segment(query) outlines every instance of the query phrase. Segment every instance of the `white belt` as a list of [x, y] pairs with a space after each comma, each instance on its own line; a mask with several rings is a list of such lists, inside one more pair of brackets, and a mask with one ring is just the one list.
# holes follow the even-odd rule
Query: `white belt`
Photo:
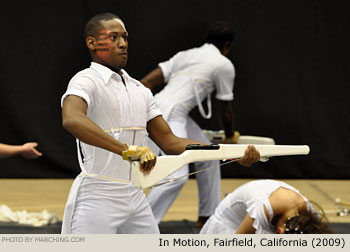
[[91, 173], [86, 173], [82, 172], [77, 176], [84, 177], [91, 177], [98, 178], [111, 181], [125, 183], [131, 183], [134, 181], [130, 180], [124, 180], [115, 178], [102, 175], [95, 174]]
[[146, 130], [146, 128], [144, 127], [125, 127], [121, 128], [113, 128], [105, 130], [103, 131], [107, 133], [114, 132], [119, 132], [127, 130], [127, 131], [138, 130]]

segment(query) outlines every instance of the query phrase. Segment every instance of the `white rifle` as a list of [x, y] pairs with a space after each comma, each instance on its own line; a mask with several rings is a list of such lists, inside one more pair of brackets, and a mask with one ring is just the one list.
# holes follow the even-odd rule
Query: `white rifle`
[[[274, 145], [275, 143], [274, 139], [269, 137], [256, 136], [246, 135], [240, 135], [237, 140], [237, 144], [265, 144]], [[205, 135], [212, 143], [217, 144], [224, 143], [225, 138], [226, 138], [224, 130], [217, 130], [219, 131], [211, 130], [206, 130], [204, 129], [202, 130]]]
[[[235, 159], [243, 157], [248, 144], [221, 144], [219, 145], [207, 145], [203, 146], [197, 145], [189, 145], [186, 151], [179, 155], [169, 155], [157, 157], [157, 161], [155, 166], [149, 174], [144, 174], [140, 169], [140, 165], [139, 161], [132, 161], [131, 165], [132, 171], [132, 178], [136, 187], [143, 189], [155, 186], [159, 184], [163, 180], [180, 168], [185, 165], [193, 162], [214, 160]], [[299, 155], [304, 155], [308, 154], [310, 150], [307, 145], [254, 145], [259, 152], [262, 161], [274, 156]]]

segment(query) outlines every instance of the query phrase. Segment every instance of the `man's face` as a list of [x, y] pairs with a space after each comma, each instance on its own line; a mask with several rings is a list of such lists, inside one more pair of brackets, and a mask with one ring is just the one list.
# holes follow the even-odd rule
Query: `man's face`
[[104, 28], [100, 30], [98, 35], [96, 39], [96, 56], [101, 60], [103, 64], [109, 67], [118, 72], [126, 66], [128, 55], [128, 34], [124, 25], [122, 21], [118, 19], [111, 19], [113, 20], [103, 21], [101, 23]]

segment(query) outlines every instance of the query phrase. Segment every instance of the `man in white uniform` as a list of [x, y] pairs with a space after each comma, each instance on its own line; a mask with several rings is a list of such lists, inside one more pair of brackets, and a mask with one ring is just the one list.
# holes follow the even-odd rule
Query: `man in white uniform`
[[[216, 98], [220, 107], [220, 122], [225, 131], [226, 143], [236, 143], [238, 135], [234, 133], [234, 120], [232, 106], [235, 71], [233, 64], [226, 56], [229, 52], [233, 44], [234, 34], [230, 26], [224, 22], [215, 22], [209, 31], [205, 44], [200, 47], [180, 52], [167, 61], [160, 63], [158, 67], [143, 78], [141, 82], [151, 89], [164, 83], [168, 83], [155, 97], [164, 116], [175, 135], [185, 138], [189, 137], [194, 140], [210, 144], [200, 128], [187, 114], [197, 105], [203, 117], [207, 119], [211, 117], [211, 93], [216, 89]], [[220, 169], [216, 168], [196, 175], [199, 194], [199, 217], [196, 225], [200, 228], [214, 211], [221, 199], [220, 190]], [[153, 189], [148, 197], [151, 207], [157, 221], [159, 223], [175, 199], [188, 178], [187, 178]], [[219, 167], [219, 161], [195, 163], [195, 169], [200, 170], [215, 166]], [[178, 177], [188, 174], [188, 165], [172, 175], [172, 177]], [[201, 103], [207, 97], [208, 113], [205, 113]], [[249, 166], [253, 163], [241, 162], [242, 165]]]
[[[128, 75], [123, 69], [126, 65], [128, 53], [128, 34], [124, 24], [118, 16], [110, 13], [104, 13], [91, 18], [85, 28], [86, 43], [93, 61], [90, 67], [76, 74], [70, 81], [66, 92], [62, 98], [62, 114], [63, 126], [77, 138], [77, 144], [79, 161], [82, 172], [75, 180], [72, 186], [65, 209], [62, 227], [62, 233], [159, 233], [159, 229], [143, 192], [135, 187], [131, 179], [131, 164], [121, 158], [130, 155], [130, 150], [136, 150], [136, 154], [140, 159], [141, 169], [145, 173], [149, 173], [156, 163], [156, 156], [145, 146], [148, 135], [166, 154], [179, 154], [183, 152], [188, 144], [201, 143], [192, 140], [180, 138], [175, 136], [162, 116], [150, 91], [139, 82]], [[255, 154], [251, 150], [246, 153]]]

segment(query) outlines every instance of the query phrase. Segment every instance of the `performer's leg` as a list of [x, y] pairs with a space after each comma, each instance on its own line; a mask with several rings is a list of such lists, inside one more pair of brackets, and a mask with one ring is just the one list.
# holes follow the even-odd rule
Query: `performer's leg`
[[127, 188], [123, 184], [120, 189], [117, 184], [112, 182], [89, 178], [83, 181], [79, 189], [76, 200], [71, 224], [71, 228], [72, 233], [89, 234], [116, 234], [118, 229], [129, 217], [129, 197]]
[[158, 225], [154, 217], [150, 206], [147, 200], [143, 191], [135, 189], [135, 191], [131, 193], [130, 197], [131, 199], [131, 205], [130, 216], [127, 222], [125, 223], [119, 228], [117, 233], [134, 234], [159, 234], [159, 230]]
[[209, 167], [217, 167], [201, 173], [196, 174], [196, 177], [199, 195], [199, 211], [198, 215], [204, 217], [208, 217], [212, 215], [220, 202], [221, 198], [221, 194], [220, 185], [221, 175], [219, 165], [220, 165], [219, 161], [215, 160], [216, 161], [200, 162], [195, 164], [196, 170], [200, 170], [205, 169]]
[[[160, 222], [178, 195], [181, 189], [188, 179], [187, 177], [153, 188], [148, 195], [147, 199], [152, 209], [153, 214], [158, 224]], [[185, 166], [180, 169], [168, 177], [167, 179], [179, 177], [188, 174], [188, 166]]]
[[[187, 182], [188, 178], [186, 177], [181, 179], [153, 188], [148, 195], [147, 199], [152, 209], [155, 219], [159, 223], [174, 201], [183, 186]], [[174, 109], [169, 117], [168, 122], [171, 129], [176, 136], [181, 137], [187, 138], [186, 124], [188, 116], [180, 111]], [[176, 178], [188, 174], [188, 166], [186, 165], [168, 177], [168, 178]]]
[[[211, 161], [201, 162], [195, 163], [195, 167], [196, 171], [205, 169], [211, 167], [216, 167], [204, 172], [196, 174], [196, 177], [199, 195], [199, 216], [197, 224], [200, 228], [204, 224], [207, 219], [213, 214], [216, 208], [219, 204], [221, 199], [221, 192], [220, 187], [221, 185], [220, 162], [216, 160]], [[211, 144], [198, 125], [190, 118], [189, 118], [186, 126], [188, 134], [193, 139], [197, 141], [203, 142], [207, 144]]]

